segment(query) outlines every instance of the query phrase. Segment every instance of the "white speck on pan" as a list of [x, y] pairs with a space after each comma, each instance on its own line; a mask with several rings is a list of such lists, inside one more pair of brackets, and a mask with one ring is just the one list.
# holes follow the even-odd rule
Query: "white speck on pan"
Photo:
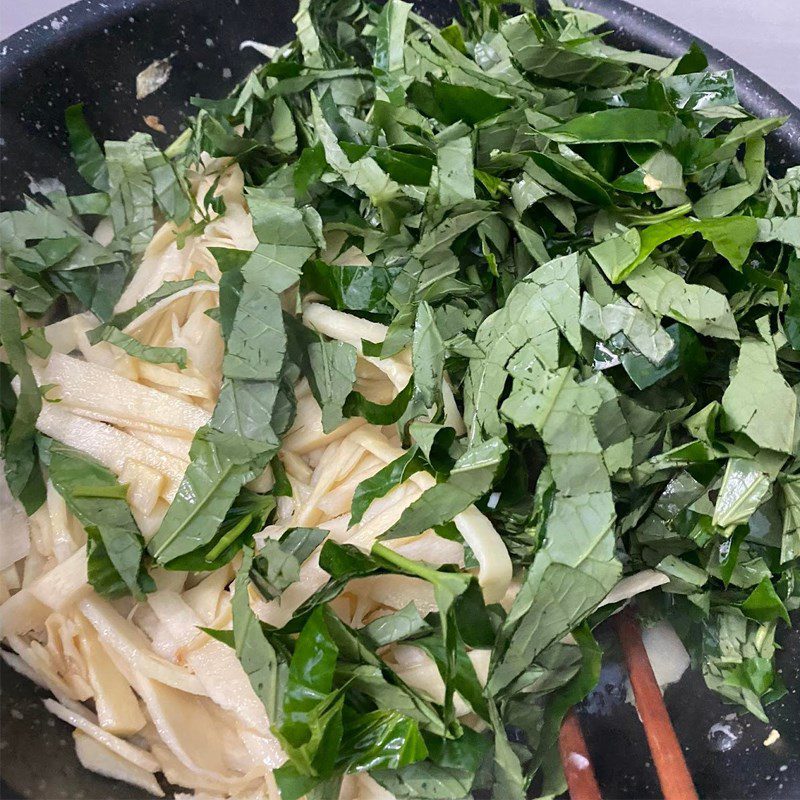
[[770, 746], [777, 742], [780, 737], [780, 733], [775, 729], [773, 729], [766, 738], [763, 743], [764, 746]]
[[274, 58], [275, 54], [279, 51], [279, 48], [252, 40], [245, 40], [240, 43], [239, 50], [243, 50], [249, 47], [254, 49], [258, 52], [270, 59]]
[[170, 61], [173, 54], [166, 58], [156, 60], [138, 74], [136, 78], [136, 96], [137, 100], [141, 100], [149, 95], [166, 83], [169, 78], [172, 68]]
[[147, 126], [156, 131], [162, 133], [167, 133], [166, 129], [160, 121], [159, 117], [155, 115], [143, 115], [143, 120]]
[[59, 192], [66, 193], [66, 187], [58, 178], [52, 177], [45, 177], [37, 179], [30, 174], [26, 172], [26, 176], [29, 180], [28, 188], [31, 194], [35, 194], [40, 193], [44, 195], [48, 195], [54, 192]]

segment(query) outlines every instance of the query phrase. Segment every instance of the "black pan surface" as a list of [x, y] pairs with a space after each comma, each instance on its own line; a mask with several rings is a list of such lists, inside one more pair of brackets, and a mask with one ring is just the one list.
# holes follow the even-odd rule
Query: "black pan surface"
[[[135, 130], [144, 129], [143, 116], [157, 115], [168, 134], [153, 133], [162, 148], [180, 131], [190, 96], [223, 97], [262, 57], [252, 49], [239, 49], [245, 39], [280, 45], [292, 37], [295, 2], [284, 0], [81, 0], [0, 43], [0, 170], [0, 206], [15, 207], [33, 179], [59, 178], [70, 191], [82, 185], [68, 157], [62, 116], [67, 105], [82, 100], [100, 138], [126, 138]], [[790, 693], [770, 710], [771, 724], [765, 725], [746, 715], [739, 717], [706, 689], [700, 676], [690, 672], [665, 692], [667, 704], [701, 798], [764, 800], [800, 798], [800, 637], [792, 630], [783, 637], [778, 662]], [[51, 717], [40, 703], [45, 694], [3, 664], [0, 680], [0, 797], [45, 800], [133, 800], [144, 796], [141, 791], [83, 770], [75, 757], [69, 726]], [[611, 637], [600, 631], [610, 648], [599, 687], [579, 711], [604, 798], [659, 798], [658, 783], [635, 709], [625, 701], [627, 690]], [[776, 91], [722, 53], [701, 42], [712, 68], [735, 68], [741, 102], [759, 116], [788, 115], [791, 121], [769, 138], [768, 155], [774, 173], [800, 162], [800, 111]], [[681, 55], [696, 38], [662, 19], [617, 0], [584, 0], [580, 5], [608, 17], [616, 30], [609, 40], [616, 45], [672, 56]], [[154, 60], [171, 56], [172, 73], [167, 83], [145, 99], [136, 101], [135, 77]], [[440, 24], [454, 15], [455, 3], [450, 0], [419, 0], [415, 8]], [[763, 743], [773, 727], [782, 734], [769, 748]]]

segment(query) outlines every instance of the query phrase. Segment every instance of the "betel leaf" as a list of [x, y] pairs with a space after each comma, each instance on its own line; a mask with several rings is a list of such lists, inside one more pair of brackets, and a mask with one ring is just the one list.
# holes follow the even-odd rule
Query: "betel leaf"
[[246, 195], [253, 220], [253, 228], [259, 243], [241, 267], [243, 277], [249, 283], [276, 293], [282, 292], [298, 281], [304, 264], [323, 244], [321, 233], [321, 222], [316, 212], [310, 207], [299, 209], [271, 197], [266, 190], [251, 188]]
[[791, 624], [787, 609], [775, 590], [769, 577], [765, 577], [740, 605], [742, 612], [746, 617], [763, 623], [782, 618], [787, 624]]
[[[468, 618], [476, 613], [479, 627], [482, 623], [488, 627], [488, 621], [480, 590], [474, 577], [467, 574], [442, 571], [404, 557], [377, 541], [372, 547], [371, 554], [380, 564], [394, 572], [419, 577], [431, 583], [438, 612], [441, 645], [437, 642], [431, 642], [428, 646], [435, 654], [434, 658], [445, 685], [444, 710], [444, 721], [450, 728], [455, 720], [453, 697], [458, 682], [460, 692], [470, 699], [477, 714], [487, 715], [480, 686], [472, 664], [459, 645], [467, 639], [464, 635], [475, 621]], [[466, 604], [466, 613], [459, 614], [459, 606], [468, 597], [472, 602]]]
[[283, 697], [288, 675], [288, 665], [279, 655], [262, 630], [259, 621], [251, 609], [248, 591], [250, 583], [249, 575], [253, 559], [253, 550], [246, 545], [243, 549], [243, 559], [234, 583], [234, 596], [232, 602], [232, 627], [236, 654], [255, 693], [264, 706], [268, 718], [274, 726], [281, 720]]
[[403, 769], [395, 771], [377, 771], [371, 775], [381, 786], [399, 800], [426, 800], [434, 796], [438, 800], [463, 800], [468, 797], [474, 781], [476, 768], [471, 770], [462, 766], [463, 762], [447, 766], [427, 761], [407, 766]]
[[137, 132], [127, 141], [109, 141], [105, 142], [106, 164], [108, 170], [110, 207], [109, 212], [114, 227], [115, 241], [121, 249], [129, 250], [133, 256], [142, 254], [154, 234], [153, 195], [153, 181], [145, 163], [145, 156], [152, 152], [153, 146], [151, 137]]
[[[739, 703], [764, 722], [768, 719], [762, 704], [776, 679], [776, 674], [771, 662], [775, 651], [775, 622], [762, 623], [746, 618], [740, 609], [730, 606], [716, 608], [703, 626], [703, 655], [702, 672], [707, 685], [729, 700]], [[773, 607], [771, 602], [758, 606], [766, 609]]]
[[693, 211], [699, 218], [718, 217], [723, 217], [730, 214], [746, 200], [758, 191], [764, 176], [766, 148], [763, 136], [757, 136], [747, 141], [743, 163], [745, 174], [745, 179], [735, 184], [718, 188], [705, 195], [693, 205]]
[[502, 718], [495, 702], [490, 700], [489, 705], [491, 722], [494, 735], [494, 777], [498, 789], [502, 795], [510, 800], [522, 800], [526, 797], [525, 780], [519, 758], [512, 748], [504, 729]]
[[200, 572], [216, 570], [231, 562], [245, 544], [250, 544], [255, 534], [263, 530], [276, 504], [273, 494], [261, 495], [244, 488], [239, 493], [220, 524], [218, 532], [207, 545], [178, 557], [163, 565], [168, 570]]
[[404, 65], [404, 44], [407, 21], [412, 5], [401, 0], [389, 0], [383, 8], [378, 18], [375, 34], [375, 46], [373, 62], [373, 69], [376, 75], [376, 82], [392, 103], [401, 104], [404, 96], [403, 87], [396, 74], [402, 72]]
[[774, 345], [770, 342], [747, 337], [742, 342], [738, 360], [729, 385], [723, 394], [722, 403], [728, 429], [743, 432], [757, 445], [784, 453], [791, 453], [794, 446], [797, 415], [797, 397], [779, 371]]
[[673, 340], [659, 324], [657, 320], [645, 310], [633, 306], [621, 298], [601, 307], [587, 292], [582, 298], [581, 315], [581, 324], [600, 339], [604, 341], [619, 333], [623, 333], [630, 343], [635, 347], [655, 365], [661, 365], [673, 349]]
[[380, 314], [389, 313], [391, 308], [387, 295], [400, 268], [330, 264], [319, 260], [307, 262], [303, 272], [303, 288], [307, 291], [315, 291], [329, 299], [338, 310], [363, 311]]
[[780, 559], [782, 565], [800, 556], [800, 477], [793, 475], [780, 475], [779, 480], [780, 494], [783, 517]]
[[504, 427], [499, 411], [500, 400], [511, 371], [524, 375], [528, 365], [539, 363], [551, 369], [558, 365], [560, 333], [577, 349], [581, 349], [579, 275], [580, 256], [574, 254], [550, 261], [519, 282], [508, 295], [505, 305], [486, 319], [478, 330], [475, 341], [483, 355], [471, 359], [464, 386], [465, 419], [471, 442], [504, 433]]
[[[512, 103], [512, 98], [493, 95], [478, 86], [457, 85], [433, 78], [429, 85], [417, 82], [410, 86], [408, 92], [409, 97], [428, 114], [448, 125], [461, 121], [474, 125], [496, 116], [507, 109]], [[471, 174], [468, 179], [472, 184]]]
[[446, 207], [453, 206], [463, 201], [475, 199], [475, 184], [473, 174], [473, 155], [470, 137], [461, 137], [445, 143], [438, 149], [437, 154], [439, 203]]
[[410, 436], [433, 469], [438, 472], [448, 472], [452, 465], [454, 459], [450, 456], [450, 451], [455, 442], [456, 432], [454, 428], [441, 424], [418, 420], [410, 423], [409, 430]]
[[308, 347], [309, 373], [309, 382], [315, 397], [321, 408], [323, 431], [327, 433], [335, 429], [343, 420], [345, 403], [350, 395], [356, 378], [356, 361], [357, 351], [352, 345], [341, 341], [326, 341], [319, 337], [319, 341], [310, 343]]
[[632, 229], [625, 234], [614, 236], [591, 248], [590, 253], [612, 282], [617, 283], [631, 275], [661, 245], [675, 238], [699, 234], [705, 239], [736, 269], [741, 269], [758, 235], [758, 223], [751, 217], [726, 217], [719, 219], [695, 220], [683, 218], [659, 223], [644, 228], [640, 232]]
[[647, 389], [668, 376], [680, 374], [691, 380], [701, 374], [707, 365], [707, 358], [699, 339], [689, 328], [678, 323], [674, 323], [665, 329], [675, 344], [669, 355], [660, 365], [656, 366], [647, 358], [634, 350], [624, 351], [620, 357], [620, 361], [624, 369], [639, 389]]
[[[613, 204], [606, 185], [598, 179], [597, 175], [590, 175], [565, 157], [556, 154], [540, 153], [529, 153], [529, 161], [525, 168], [526, 174], [534, 184], [525, 188], [527, 192], [525, 202], [519, 196], [517, 204], [518, 211], [528, 201], [537, 202], [540, 198], [544, 202], [556, 200], [552, 193], [562, 195], [569, 200], [590, 202], [604, 208]], [[544, 198], [536, 196], [544, 191]], [[565, 227], [574, 228], [574, 223]]]
[[[145, 549], [144, 540], [132, 515], [126, 499], [126, 489], [110, 471], [82, 452], [55, 442], [50, 448], [49, 476], [54, 486], [90, 537], [89, 552], [90, 582], [99, 593], [114, 597], [126, 593], [142, 600], [146, 591], [153, 591], [155, 587], [145, 570], [142, 562]], [[100, 579], [101, 565], [107, 560], [123, 584], [122, 590], [105, 580]]]
[[68, 107], [65, 112], [65, 119], [71, 151], [79, 172], [86, 182], [98, 191], [107, 192], [110, 187], [108, 170], [103, 152], [87, 123], [83, 111], [83, 104], [79, 103]]
[[[280, 299], [274, 291], [245, 281], [238, 293], [238, 300], [227, 341], [227, 347], [223, 362], [223, 374], [229, 378], [266, 381], [275, 380], [280, 374], [286, 348], [286, 335], [284, 329]], [[223, 314], [222, 294], [221, 290], [220, 309]]]
[[488, 686], [493, 693], [507, 691], [525, 678], [525, 673], [546, 648], [580, 623], [613, 586], [622, 570], [615, 556], [615, 510], [608, 469], [599, 437], [604, 434], [599, 416], [605, 405], [615, 394], [599, 375], [579, 383], [573, 370], [563, 368], [548, 374], [544, 372], [532, 399], [525, 398], [522, 381], [515, 381], [515, 388], [503, 405], [504, 411], [515, 424], [533, 424], [539, 432], [551, 462], [539, 479], [548, 478], [556, 488], [545, 521], [545, 536], [526, 575], [525, 580], [500, 631], [492, 656], [493, 665]]
[[398, 0], [391, 0], [385, 7], [380, 16], [376, 31], [375, 51], [373, 61], [374, 67], [384, 72], [391, 72], [403, 69], [403, 53], [406, 23], [412, 5]]
[[735, 125], [729, 132], [711, 140], [705, 140], [706, 147], [698, 148], [697, 159], [694, 165], [696, 169], [702, 169], [714, 164], [733, 158], [741, 145], [754, 137], [766, 134], [780, 126], [786, 121], [786, 117], [771, 117], [763, 119], [748, 119]]
[[0, 212], [0, 247], [6, 260], [5, 274], [20, 291], [21, 301], [37, 315], [45, 312], [59, 292], [72, 296], [101, 319], [108, 319], [113, 313], [114, 306], [122, 292], [128, 269], [121, 255], [100, 243], [86, 233], [72, 216], [71, 211], [38, 202], [26, 197], [25, 210]]
[[326, 610], [326, 621], [328, 629], [341, 653], [337, 669], [339, 680], [347, 683], [348, 696], [352, 704], [368, 708], [371, 704], [388, 711], [399, 712], [418, 722], [420, 729], [433, 736], [444, 736], [447, 732], [440, 713], [435, 704], [423, 698], [422, 694], [408, 685], [382, 660], [376, 655], [370, 641], [362, 633], [363, 629], [355, 630], [342, 623], [329, 606]]
[[684, 133], [683, 126], [675, 116], [655, 110], [627, 108], [615, 108], [578, 116], [566, 123], [543, 131], [544, 135], [557, 141], [573, 144], [590, 144], [612, 142], [645, 142], [664, 145], [676, 145]]
[[[306, 775], [328, 777], [333, 771], [344, 731], [342, 716], [344, 693], [332, 691], [338, 651], [327, 630], [322, 607], [314, 611], [298, 637], [290, 665], [283, 701], [282, 722], [273, 728], [290, 756], [292, 768]], [[280, 786], [280, 771], [276, 776]]]
[[215, 291], [212, 279], [204, 272], [199, 270], [190, 278], [178, 281], [166, 281], [157, 289], [144, 297], [129, 309], [115, 314], [108, 320], [108, 324], [120, 329], [127, 327], [131, 322], [158, 303], [198, 284], [210, 283], [209, 290]]
[[739, 331], [727, 298], [711, 287], [689, 283], [681, 276], [655, 264], [644, 264], [626, 279], [626, 283], [642, 300], [653, 313], [670, 317], [689, 326], [699, 333], [720, 338], [739, 340]]
[[414, 393], [412, 398], [413, 412], [416, 416], [423, 411], [429, 411], [436, 407], [441, 407], [442, 387], [445, 352], [444, 343], [437, 327], [433, 310], [429, 304], [424, 301], [418, 304], [412, 340], [412, 364], [414, 379]]
[[12, 495], [21, 501], [30, 515], [44, 502], [45, 488], [38, 464], [35, 439], [36, 421], [42, 406], [42, 400], [36, 380], [26, 357], [25, 348], [21, 334], [19, 312], [10, 295], [4, 291], [0, 295], [0, 339], [11, 367], [20, 378], [19, 390], [10, 424], [5, 422], [3, 432], [3, 451], [5, 478]]
[[382, 404], [368, 400], [356, 390], [352, 391], [345, 400], [343, 407], [343, 414], [347, 417], [361, 417], [372, 424], [381, 425], [393, 424], [401, 419], [411, 400], [414, 390], [414, 381], [412, 377], [404, 388], [398, 392], [394, 399], [388, 403]]
[[789, 258], [787, 269], [787, 275], [789, 287], [789, 302], [785, 312], [785, 332], [791, 346], [796, 350], [800, 350], [800, 256], [793, 252]]
[[[479, 684], [473, 668], [466, 656], [458, 654], [458, 641], [465, 641], [474, 646], [485, 646], [487, 637], [491, 635], [491, 627], [477, 582], [472, 576], [435, 569], [423, 563], [408, 559], [378, 543], [373, 546], [371, 556], [365, 555], [351, 545], [340, 546], [329, 540], [323, 547], [320, 557], [320, 566], [332, 575], [332, 581], [298, 609], [295, 619], [305, 623], [310, 613], [338, 595], [352, 578], [388, 572], [422, 578], [432, 584], [439, 611], [439, 627], [443, 643], [428, 639], [418, 642], [433, 654], [447, 686], [445, 705], [448, 726], [453, 718], [452, 699], [453, 681], [458, 682], [458, 691], [463, 693], [480, 713], [485, 713]], [[289, 632], [296, 628], [295, 620], [284, 631]]]
[[366, 638], [375, 649], [393, 643], [430, 633], [431, 628], [420, 615], [414, 602], [410, 602], [405, 607], [395, 612], [377, 618], [360, 630], [360, 635]]
[[342, 742], [343, 768], [345, 772], [387, 769], [397, 770], [424, 759], [428, 753], [425, 741], [420, 733], [418, 723], [397, 711], [389, 710], [378, 710], [363, 715], [352, 727], [348, 726]]
[[[86, 560], [87, 580], [89, 584], [97, 594], [112, 599], [130, 596], [130, 589], [113, 564], [98, 531], [90, 527], [86, 531], [87, 535], [86, 548]], [[155, 585], [148, 583], [149, 577], [143, 572], [141, 582], [142, 591], [151, 591], [155, 590]]]
[[477, 500], [490, 489], [497, 469], [507, 449], [501, 439], [490, 439], [469, 450], [457, 460], [448, 478], [424, 491], [422, 495], [405, 509], [398, 520], [383, 533], [380, 538], [386, 540], [417, 535], [430, 528], [447, 523]]
[[189, 217], [193, 209], [193, 204], [187, 181], [177, 165], [171, 161], [159, 150], [154, 145], [144, 156], [144, 163], [152, 182], [154, 199], [159, 207], [166, 217], [178, 225], [184, 223]]
[[522, 15], [503, 22], [500, 29], [512, 52], [515, 60], [522, 69], [541, 77], [555, 80], [569, 84], [586, 85], [593, 87], [608, 87], [624, 83], [631, 75], [629, 68], [624, 64], [582, 51], [547, 35], [542, 29], [533, 27], [531, 20]]
[[760, 468], [757, 462], [739, 458], [732, 458], [728, 460], [714, 511], [712, 523], [724, 529], [729, 529], [746, 523], [765, 499], [770, 489], [771, 483], [769, 475]]
[[243, 463], [227, 455], [223, 447], [209, 440], [202, 429], [195, 438], [191, 453], [192, 460], [187, 469], [177, 493], [168, 510], [158, 530], [148, 543], [148, 550], [157, 561], [164, 564], [204, 546], [210, 542], [244, 483], [254, 478], [258, 471], [247, 460]]
[[47, 340], [43, 328], [31, 327], [21, 337], [25, 347], [40, 358], [47, 359], [52, 351], [52, 346]]
[[90, 343], [94, 345], [101, 341], [105, 341], [123, 350], [129, 355], [148, 362], [157, 364], [166, 363], [174, 363], [181, 369], [185, 369], [187, 356], [185, 348], [179, 347], [161, 347], [146, 345], [115, 327], [107, 324], [94, 329], [87, 334]]
[[[291, 712], [284, 750], [289, 759], [276, 773], [283, 799], [336, 797], [352, 772], [368, 771], [393, 796], [421, 800], [561, 794], [565, 788], [556, 748], [561, 719], [597, 679], [598, 654], [587, 628], [620, 575], [656, 569], [670, 582], [641, 600], [638, 607], [659, 617], [668, 610], [710, 687], [765, 720], [767, 706], [784, 691], [774, 661], [776, 630], [800, 603], [794, 573], [800, 546], [800, 490], [796, 489], [798, 280], [800, 172], [790, 165], [779, 179], [768, 173], [768, 135], [782, 120], [754, 120], [739, 104], [731, 71], [710, 72], [698, 46], [674, 60], [609, 45], [600, 15], [554, 1], [547, 10], [465, 2], [444, 30], [412, 12], [409, 4], [300, 0], [297, 41], [277, 51], [222, 100], [193, 100], [198, 115], [165, 154], [144, 134], [100, 148], [76, 108], [67, 120], [79, 170], [95, 189], [74, 197], [34, 180], [25, 209], [0, 214], [1, 269], [17, 308], [29, 316], [91, 311], [129, 350], [164, 358], [113, 331], [139, 338], [135, 318], [185, 297], [181, 307], [220, 298], [205, 314], [218, 323], [226, 349], [219, 399], [210, 422], [198, 431], [181, 489], [150, 544], [161, 567], [204, 573], [244, 556], [233, 598], [233, 630], [208, 633], [236, 649], [277, 730]], [[349, 520], [356, 526], [412, 472], [425, 491], [386, 534], [415, 537], [428, 530], [461, 544], [464, 509], [484, 526], [498, 559], [508, 551], [515, 580], [505, 608], [484, 605], [483, 556], [464, 545], [463, 563], [435, 567], [379, 542], [371, 553], [325, 540], [323, 529], [293, 529], [252, 556], [278, 496], [291, 492], [276, 456], [295, 415], [295, 387], [302, 374], [321, 406], [326, 431], [351, 414], [377, 426], [394, 425], [408, 451], [356, 487]], [[49, 439], [36, 434], [28, 389], [56, 399], [47, 383], [37, 388], [24, 361], [48, 357], [43, 336], [32, 332], [19, 345], [15, 324], [0, 372], [0, 418], [5, 442], [21, 417], [24, 464], [44, 496], [37, 459], [49, 461]], [[221, 273], [219, 285], [170, 280], [127, 311], [115, 315], [119, 297], [162, 216], [170, 249], [207, 245]], [[355, 382], [353, 343], [321, 339], [302, 324], [302, 309], [320, 296], [363, 332], [387, 326], [381, 342], [362, 341], [363, 354], [391, 375], [397, 397], [387, 405], [367, 371]], [[320, 544], [319, 565], [329, 576], [277, 630], [259, 622], [248, 607], [257, 589], [272, 603], [300, 590]], [[88, 531], [88, 580], [107, 596], [129, 592], [99, 534]], [[428, 600], [396, 610], [384, 590], [410, 579], [429, 583], [438, 612], [426, 615]], [[264, 496], [243, 488], [271, 465], [276, 485]], [[93, 489], [92, 501], [123, 503], [124, 486]], [[114, 227], [109, 246], [92, 237], [99, 215]], [[424, 685], [436, 702], [410, 687], [424, 669], [439, 672]], [[479, 734], [461, 720], [462, 703], [487, 725]], [[355, 631], [336, 614], [349, 611], [365, 627]], [[351, 602], [366, 589], [380, 607]], [[290, 662], [295, 695], [283, 702]], [[295, 455], [316, 467], [315, 452]]]
[[[243, 463], [254, 460], [262, 462], [278, 449], [278, 436], [284, 433], [291, 423], [291, 418], [279, 419], [279, 415], [291, 412], [291, 408], [281, 408], [282, 404], [289, 401], [283, 386], [271, 382], [224, 380], [210, 424], [199, 431], [196, 438], [203, 438], [214, 443], [225, 451], [232, 460]], [[261, 466], [253, 468], [257, 472], [261, 470]]]
[[365, 156], [352, 163], [341, 147], [334, 132], [324, 117], [316, 95], [311, 94], [313, 120], [316, 130], [324, 149], [327, 162], [332, 169], [339, 174], [349, 186], [354, 186], [366, 194], [377, 207], [381, 207], [396, 197], [399, 192], [399, 185], [389, 177], [373, 158]]
[[360, 712], [346, 703], [345, 687], [335, 688], [337, 674], [347, 668], [340, 661], [341, 653], [333, 634], [335, 630], [338, 641], [348, 630], [320, 606], [309, 618], [295, 643], [284, 696], [282, 723], [273, 728], [290, 757], [290, 762], [276, 770], [275, 775], [283, 798], [297, 798], [336, 775], [373, 768], [397, 769], [425, 758], [428, 752], [417, 722], [395, 709], [382, 709]]
[[[695, 72], [680, 72], [676, 70], [674, 74], [660, 78], [660, 82], [666, 90], [667, 97], [675, 108], [686, 110], [693, 110], [718, 106], [733, 106], [739, 104], [734, 83], [734, 75], [732, 70], [712, 72], [699, 71]], [[702, 64], [701, 69], [708, 65]]]
[[300, 578], [300, 566], [324, 540], [328, 532], [317, 528], [291, 528], [279, 540], [267, 539], [254, 558], [250, 574], [253, 584], [266, 599], [276, 598], [290, 585]]
[[388, 494], [391, 490], [406, 480], [414, 473], [424, 468], [416, 448], [411, 448], [398, 458], [384, 466], [373, 475], [359, 483], [353, 496], [348, 527], [358, 524], [373, 501]]
[[777, 217], [770, 219], [757, 219], [758, 242], [779, 242], [800, 249], [800, 216], [788, 216], [786, 217]]

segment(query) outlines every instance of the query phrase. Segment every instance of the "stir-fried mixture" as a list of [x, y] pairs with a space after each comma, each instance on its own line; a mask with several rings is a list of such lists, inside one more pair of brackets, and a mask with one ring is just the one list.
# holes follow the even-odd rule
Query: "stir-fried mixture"
[[378, 7], [355, 0], [302, 0], [295, 42], [276, 50], [226, 100], [192, 99], [198, 114], [163, 153], [147, 133], [99, 145], [78, 105], [65, 118], [74, 160], [89, 192], [28, 197], [23, 210], [2, 213], [2, 411], [4, 467], [0, 588], [3, 659], [49, 691], [46, 708], [73, 727], [78, 757], [86, 767], [163, 795], [161, 775], [181, 797], [269, 799], [523, 797], [559, 793], [564, 785], [556, 747], [560, 721], [597, 683], [601, 657], [592, 629], [634, 596], [645, 623], [671, 619], [709, 687], [763, 720], [784, 689], [773, 662], [776, 629], [799, 604], [800, 474], [797, 470], [800, 366], [800, 169], [772, 178], [765, 166], [765, 137], [782, 119], [753, 119], [738, 103], [731, 72], [709, 72], [697, 48], [675, 61], [608, 45], [598, 16], [551, 1], [550, 15], [507, 15], [491, 0], [462, 7], [463, 19], [438, 29], [400, 0]]

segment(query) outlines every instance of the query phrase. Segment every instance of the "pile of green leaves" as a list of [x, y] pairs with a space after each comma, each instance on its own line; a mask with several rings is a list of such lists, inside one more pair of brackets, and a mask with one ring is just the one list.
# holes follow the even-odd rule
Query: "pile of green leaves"
[[[329, 796], [345, 772], [367, 770], [398, 798], [461, 798], [491, 786], [498, 797], [521, 798], [535, 785], [546, 795], [564, 788], [555, 745], [560, 721], [596, 682], [600, 656], [590, 633], [597, 605], [621, 577], [652, 567], [670, 578], [663, 591], [645, 601], [650, 614], [671, 613], [711, 688], [759, 716], [784, 690], [773, 663], [776, 629], [799, 605], [800, 167], [774, 178], [767, 170], [765, 138], [782, 119], [755, 119], [739, 104], [731, 71], [711, 72], [696, 46], [679, 60], [620, 50], [606, 43], [602, 18], [553, 0], [547, 16], [525, 3], [515, 16], [489, 0], [462, 5], [462, 18], [440, 30], [399, 0], [378, 7], [358, 0], [301, 0], [296, 38], [223, 100], [192, 99], [199, 113], [164, 156], [142, 135], [101, 150], [75, 110], [68, 121], [76, 162], [95, 192], [78, 197], [53, 196], [0, 218], [5, 277], [14, 294], [3, 302], [4, 385], [17, 373], [22, 392], [2, 406], [8, 482], [30, 510], [42, 494], [34, 426], [41, 400], [26, 361], [26, 341], [6, 311], [14, 303], [32, 317], [45, 315], [59, 295], [75, 308], [91, 308], [106, 325], [95, 334], [142, 357], [109, 311], [153, 227], [153, 203], [189, 237], [224, 206], [218, 198], [194, 215], [183, 172], [205, 152], [240, 165], [259, 244], [252, 252], [219, 249], [221, 331], [226, 344], [223, 389], [212, 421], [197, 434], [181, 490], [147, 549], [157, 564], [192, 570], [233, 557], [264, 518], [264, 503], [241, 489], [272, 460], [294, 416], [293, 382], [307, 376], [329, 431], [349, 415], [399, 427], [409, 452], [360, 485], [353, 502], [354, 523], [372, 502], [421, 468], [438, 480], [381, 538], [410, 537], [430, 528], [457, 539], [453, 517], [475, 502], [491, 519], [509, 549], [521, 586], [509, 611], [486, 605], [471, 574], [403, 560], [379, 542], [370, 555], [326, 542], [320, 562], [332, 578], [280, 631], [261, 626], [238, 590], [232, 632], [214, 633], [234, 647], [291, 760], [277, 774], [284, 797]], [[387, 358], [410, 346], [414, 378], [390, 405], [373, 404], [354, 390], [356, 348], [314, 333], [281, 308], [279, 294], [297, 282], [335, 308], [389, 325], [384, 342], [361, 342], [366, 355]], [[424, 620], [410, 607], [355, 632], [342, 623], [328, 605], [354, 577], [398, 572], [431, 582], [440, 612]], [[247, 547], [236, 587], [278, 597], [323, 537], [301, 528], [255, 557]], [[431, 704], [374, 655], [375, 648], [407, 639], [431, 654], [445, 683], [444, 702]], [[76, 218], [108, 214], [115, 236], [107, 248], [86, 236]], [[447, 425], [442, 385], [447, 377], [467, 426], [463, 437]], [[456, 692], [488, 726], [481, 736], [459, 723], [453, 711]], [[482, 688], [466, 652], [491, 647], [488, 683]], [[144, 590], [138, 571], [118, 571], [132, 592]]]

